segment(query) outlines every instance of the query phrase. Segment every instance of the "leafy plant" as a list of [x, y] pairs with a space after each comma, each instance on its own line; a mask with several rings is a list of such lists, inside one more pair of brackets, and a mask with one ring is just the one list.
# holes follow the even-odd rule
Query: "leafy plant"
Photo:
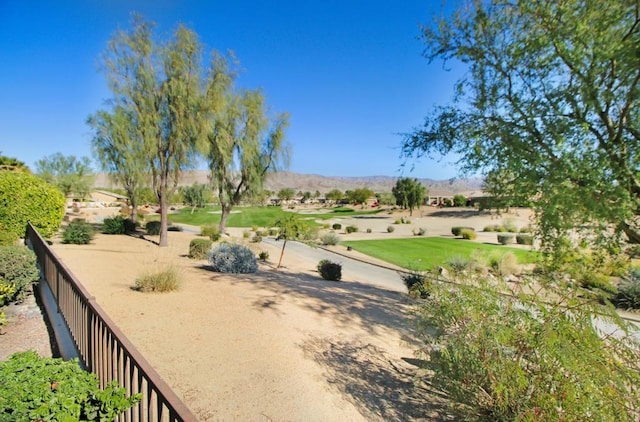
[[248, 247], [237, 244], [222, 243], [215, 248], [210, 250], [208, 254], [208, 259], [214, 271], [225, 273], [255, 273], [258, 269], [256, 257]]
[[499, 234], [497, 235], [497, 239], [500, 244], [505, 245], [510, 244], [514, 242], [514, 235], [510, 233], [508, 233], [503, 234]]
[[262, 236], [261, 236], [257, 234], [251, 238], [251, 242], [254, 243], [258, 243], [262, 242]]
[[409, 296], [416, 298], [421, 298], [423, 299], [429, 296], [431, 285], [431, 281], [427, 279], [426, 273], [415, 269], [407, 272], [401, 272], [400, 276], [408, 290]]
[[147, 222], [145, 227], [148, 235], [160, 235], [161, 223], [160, 221], [150, 221], [148, 222]]
[[167, 292], [177, 290], [179, 289], [181, 283], [179, 273], [176, 267], [169, 266], [164, 269], [157, 271], [144, 273], [135, 280], [134, 289], [135, 290], [143, 292]]
[[359, 230], [357, 226], [350, 225], [345, 227], [345, 233], [349, 234], [350, 233], [358, 232], [358, 230]]
[[518, 263], [517, 257], [511, 252], [507, 252], [503, 253], [499, 252], [496, 252], [489, 255], [488, 261], [489, 267], [498, 275], [502, 276], [506, 276], [511, 275], [517, 273], [519, 268]]
[[9, 285], [14, 292], [11, 294], [5, 293], [4, 301], [0, 302], [0, 306], [4, 305], [8, 303], [21, 300], [28, 294], [31, 287], [39, 278], [40, 274], [36, 261], [36, 256], [29, 248], [19, 245], [13, 245], [11, 246], [0, 246], [0, 285], [4, 285], [3, 289], [6, 293], [9, 289]]
[[13, 239], [24, 238], [26, 225], [29, 221], [44, 238], [51, 238], [59, 228], [65, 213], [65, 199], [63, 195], [58, 189], [32, 174], [24, 172], [0, 171], [0, 228], [6, 243], [12, 243]]
[[333, 229], [336, 230], [340, 230], [342, 227], [343, 226], [339, 223], [334, 223], [332, 226]]
[[260, 251], [258, 258], [263, 262], [264, 262], [268, 261], [269, 257], [269, 252], [267, 251]]
[[338, 235], [334, 233], [328, 232], [323, 235], [320, 240], [321, 240], [322, 245], [329, 246], [327, 245], [331, 245], [333, 246], [338, 244], [340, 240]]
[[491, 225], [488, 225], [483, 228], [483, 231], [486, 232], [498, 232], [500, 228], [500, 226], [495, 224]]
[[429, 383], [445, 392], [460, 413], [460, 419], [503, 421], [526, 420], [564, 420], [571, 421], [594, 420], [637, 420], [640, 403], [640, 369], [637, 357], [637, 345], [631, 337], [601, 335], [601, 329], [594, 325], [594, 313], [601, 314], [598, 318], [605, 326], [610, 325], [626, 333], [631, 327], [619, 318], [612, 309], [595, 308], [573, 291], [550, 286], [545, 296], [537, 294], [538, 290], [526, 285], [518, 292], [517, 298], [504, 296], [505, 285], [481, 280], [476, 285], [435, 283], [431, 294], [424, 304], [418, 307], [416, 325], [424, 340], [424, 347], [420, 352], [427, 370], [433, 371]]
[[478, 237], [477, 236], [476, 232], [472, 229], [467, 228], [463, 228], [460, 233], [460, 235], [463, 239], [470, 240], [474, 240]]
[[218, 226], [212, 225], [205, 225], [201, 226], [201, 236], [209, 237], [214, 242], [219, 240], [220, 236], [220, 231]]
[[463, 230], [475, 231], [475, 229], [471, 227], [459, 226], [455, 226], [451, 228], [451, 230], [452, 234], [457, 237], [460, 236], [461, 236]]
[[64, 229], [62, 235], [62, 243], [67, 244], [87, 244], [91, 241], [94, 236], [94, 230], [91, 224], [81, 219], [77, 219], [70, 222]]
[[630, 310], [635, 310], [640, 309], [640, 269], [636, 268], [632, 268], [629, 273], [617, 287], [617, 293], [612, 297], [611, 302], [618, 308]]
[[387, 226], [387, 232], [390, 233], [394, 232], [395, 231], [395, 227], [391, 225]]
[[333, 281], [340, 281], [342, 276], [342, 265], [328, 260], [322, 260], [317, 264], [317, 269], [323, 279]]
[[199, 259], [197, 260], [207, 259], [208, 252], [211, 248], [213, 243], [211, 239], [203, 239], [197, 238], [190, 241], [188, 257], [192, 259]]
[[366, 233], [370, 233], [368, 234], [372, 233], [372, 229], [371, 228], [367, 228], [366, 231]]
[[426, 229], [424, 228], [414, 228], [412, 231], [413, 235], [418, 236], [422, 236], [426, 233]]
[[110, 421], [140, 401], [142, 396], [138, 394], [128, 397], [125, 389], [120, 387], [114, 382], [107, 385], [104, 390], [100, 390], [97, 375], [82, 370], [77, 360], [65, 361], [61, 359], [40, 357], [33, 351], [14, 353], [7, 361], [0, 362], [0, 420], [7, 421]]
[[532, 235], [527, 233], [524, 233], [520, 232], [522, 233], [516, 235], [516, 243], [522, 245], [533, 245], [533, 240], [534, 240]]
[[136, 228], [136, 224], [129, 218], [125, 218], [120, 215], [110, 218], [103, 219], [102, 232], [106, 234], [126, 234], [135, 232]]

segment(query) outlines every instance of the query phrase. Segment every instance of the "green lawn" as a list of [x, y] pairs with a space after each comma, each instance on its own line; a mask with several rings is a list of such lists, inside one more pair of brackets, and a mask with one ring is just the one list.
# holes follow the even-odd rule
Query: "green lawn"
[[[227, 227], [250, 227], [254, 226], [263, 227], [268, 227], [287, 212], [278, 207], [271, 206], [269, 207], [235, 207], [231, 215], [228, 217]], [[184, 208], [179, 210], [179, 213], [169, 215], [170, 222], [187, 224], [196, 226], [209, 225], [216, 225], [220, 223], [219, 205], [196, 210], [192, 215], [191, 208]], [[341, 208], [335, 208], [330, 213], [312, 214], [300, 214], [299, 218], [307, 221], [314, 226], [320, 225], [313, 220], [324, 220], [336, 217], [345, 216], [366, 215], [379, 213], [382, 210], [367, 210], [363, 211]]]
[[344, 241], [340, 244], [350, 246], [355, 250], [390, 263], [406, 268], [422, 270], [426, 270], [442, 265], [448, 259], [456, 256], [467, 258], [477, 249], [487, 256], [493, 251], [511, 251], [516, 255], [520, 264], [532, 263], [536, 261], [537, 253], [521, 249], [480, 243], [459, 239], [452, 239], [436, 237], [378, 240]]

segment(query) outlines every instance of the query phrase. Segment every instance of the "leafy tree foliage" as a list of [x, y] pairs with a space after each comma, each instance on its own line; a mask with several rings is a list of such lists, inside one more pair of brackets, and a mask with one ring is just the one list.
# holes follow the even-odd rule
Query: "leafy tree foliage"
[[640, 42], [640, 7], [636, 1], [625, 0], [604, 4], [597, 0], [569, 0], [533, 2], [515, 2], [503, 0], [470, 1], [433, 25], [424, 27], [425, 56], [431, 61], [455, 59], [466, 65], [469, 70], [457, 85], [455, 101], [452, 105], [438, 107], [426, 118], [424, 126], [405, 138], [402, 148], [406, 157], [437, 153], [455, 153], [461, 157], [462, 171], [511, 173], [510, 183], [529, 198], [534, 198], [544, 243], [553, 246], [570, 230], [579, 227], [589, 231], [582, 236], [601, 244], [611, 239], [601, 224], [608, 224], [622, 231], [633, 241], [640, 241], [637, 220], [640, 196], [640, 110], [637, 106], [640, 95], [640, 70], [637, 47]]
[[91, 167], [91, 160], [87, 157], [76, 158], [74, 155], [69, 156], [65, 156], [60, 153], [55, 153], [36, 162], [36, 175], [40, 177], [47, 182], [57, 187], [64, 195], [67, 198], [73, 195], [83, 199], [90, 193], [94, 177]]
[[2, 155], [0, 155], [0, 171], [17, 171], [30, 172], [28, 166], [23, 162], [15, 158]]
[[135, 223], [137, 220], [137, 207], [142, 198], [142, 189], [148, 182], [148, 176], [150, 169], [141, 132], [135, 123], [134, 117], [124, 106], [115, 106], [112, 112], [101, 110], [88, 118], [87, 123], [93, 130], [92, 143], [94, 154], [101, 166], [110, 176], [113, 180], [123, 186], [132, 208], [131, 218]]
[[288, 149], [285, 143], [285, 130], [288, 125], [288, 115], [284, 113], [270, 117], [263, 94], [258, 90], [236, 90], [234, 84], [235, 72], [230, 72], [228, 60], [215, 53], [209, 75], [206, 98], [211, 118], [211, 128], [208, 132], [206, 150], [212, 180], [218, 191], [218, 197], [221, 207], [220, 232], [224, 232], [227, 219], [233, 207], [239, 204], [242, 200], [257, 196], [262, 191], [264, 182], [269, 174], [288, 162]]
[[427, 194], [427, 190], [417, 179], [405, 178], [399, 178], [392, 189], [392, 193], [396, 199], [396, 204], [400, 206], [404, 209], [410, 209], [410, 215], [412, 215], [413, 209], [420, 206], [423, 202]]
[[295, 196], [295, 192], [293, 189], [289, 188], [283, 188], [278, 191], [277, 195], [278, 199], [282, 202], [291, 200]]
[[364, 204], [370, 197], [374, 196], [374, 192], [367, 188], [358, 188], [352, 191], [349, 191], [347, 198], [351, 203], [358, 204]]
[[340, 200], [345, 196], [342, 191], [341, 191], [337, 189], [332, 189], [332, 190], [328, 192], [325, 196], [326, 199], [332, 201], [336, 202]]
[[294, 240], [302, 238], [309, 229], [308, 225], [303, 221], [298, 218], [294, 213], [288, 213], [286, 215], [276, 221], [273, 226], [279, 229], [277, 240], [283, 240], [283, 245], [278, 263], [277, 268], [281, 267], [283, 257], [286, 245], [288, 240]]
[[134, 17], [131, 31], [120, 30], [116, 31], [103, 54], [102, 63], [113, 95], [112, 104], [122, 109], [130, 122], [125, 125], [126, 129], [136, 128], [130, 141], [143, 143], [140, 149], [145, 154], [146, 167], [150, 169], [152, 185], [160, 205], [161, 213], [159, 246], [167, 246], [168, 211], [171, 195], [175, 192], [181, 173], [194, 164], [199, 146], [204, 139], [207, 122], [202, 92], [201, 46], [195, 33], [182, 25], [178, 26], [169, 40], [159, 44], [154, 39], [153, 24], [145, 22], [139, 15]]
[[206, 204], [211, 198], [211, 193], [207, 185], [194, 182], [191, 186], [185, 186], [181, 188], [181, 193], [183, 198], [183, 202], [188, 205], [192, 207], [191, 213], [193, 213], [196, 207], [203, 208]]
[[63, 195], [56, 187], [52, 186], [41, 179], [29, 173], [23, 172], [0, 171], [0, 232], [2, 239], [8, 243], [12, 240], [24, 237], [27, 223], [30, 222], [39, 232], [43, 237], [48, 238], [54, 235], [61, 223], [65, 213], [65, 199]]

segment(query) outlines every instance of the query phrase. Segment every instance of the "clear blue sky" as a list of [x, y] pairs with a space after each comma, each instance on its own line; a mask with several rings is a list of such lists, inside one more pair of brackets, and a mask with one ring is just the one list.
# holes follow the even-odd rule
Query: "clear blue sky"
[[117, 27], [129, 28], [131, 12], [139, 12], [148, 20], [157, 22], [156, 33], [168, 36], [178, 23], [183, 23], [198, 33], [207, 50], [234, 50], [244, 70], [238, 84], [249, 89], [262, 88], [273, 111], [287, 111], [291, 116], [287, 139], [292, 147], [291, 171], [330, 176], [404, 176], [446, 179], [457, 175], [450, 158], [439, 163], [426, 160], [416, 163], [414, 171], [400, 170], [400, 134], [419, 126], [433, 105], [449, 102], [458, 73], [445, 71], [441, 63], [430, 64], [422, 56], [419, 25], [430, 25], [433, 14], [440, 14], [441, 1], [415, 0], [272, 0], [268, 1], [248, 0], [62, 0], [40, 1], [0, 0], [0, 152], [23, 161], [33, 169], [35, 161], [53, 153], [91, 157], [89, 128], [85, 123], [87, 117], [99, 109], [110, 96], [104, 75], [97, 70], [98, 58]]

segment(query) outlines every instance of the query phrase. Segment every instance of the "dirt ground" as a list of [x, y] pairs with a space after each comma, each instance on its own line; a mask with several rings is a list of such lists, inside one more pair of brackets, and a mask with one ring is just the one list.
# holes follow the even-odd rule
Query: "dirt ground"
[[[356, 278], [335, 282], [323, 281], [315, 271], [316, 262], [288, 254], [286, 268], [276, 269], [274, 263], [280, 250], [264, 243], [255, 247], [270, 252], [271, 262], [261, 265], [258, 273], [246, 275], [226, 275], [209, 271], [206, 261], [189, 260], [186, 256], [193, 233], [169, 231], [169, 246], [161, 249], [151, 242], [134, 237], [98, 235], [90, 245], [64, 245], [54, 241], [54, 250], [96, 299], [100, 305], [201, 421], [249, 420], [280, 421], [449, 420], [444, 399], [418, 378], [415, 352], [420, 346], [407, 319], [412, 305], [406, 295], [378, 288]], [[367, 217], [342, 218], [328, 221], [359, 226], [359, 232], [340, 236], [344, 239], [368, 239], [412, 236], [413, 228], [426, 228], [427, 235], [450, 236], [451, 227], [457, 225], [472, 226], [479, 232], [487, 224], [500, 224], [507, 217], [520, 228], [530, 223], [528, 210], [502, 217], [474, 212], [429, 208], [416, 211], [411, 224], [396, 225], [393, 234], [385, 230], [399, 215], [389, 214]], [[179, 268], [182, 284], [178, 291], [169, 293], [141, 293], [131, 289], [137, 277], [146, 271], [162, 269], [171, 265]], [[479, 233], [477, 241], [496, 243], [496, 234]], [[108, 214], [109, 210], [89, 210], [87, 216], [98, 219]], [[17, 329], [10, 324], [0, 342], [6, 345], [7, 335], [15, 335]], [[242, 229], [231, 229], [231, 235], [241, 237]]]

